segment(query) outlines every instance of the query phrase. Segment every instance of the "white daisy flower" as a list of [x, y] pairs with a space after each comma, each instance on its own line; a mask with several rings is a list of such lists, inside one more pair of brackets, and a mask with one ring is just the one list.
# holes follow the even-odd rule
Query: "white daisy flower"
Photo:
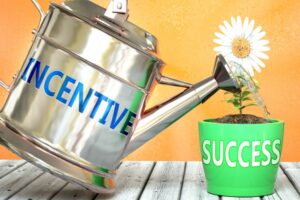
[[214, 42], [221, 45], [213, 49], [219, 54], [222, 54], [229, 63], [231, 61], [240, 64], [252, 77], [254, 74], [254, 68], [257, 72], [261, 72], [261, 68], [265, 68], [265, 64], [262, 61], [262, 59], [270, 59], [264, 52], [271, 50], [268, 46], [269, 42], [268, 40], [263, 39], [266, 34], [262, 29], [262, 26], [254, 27], [255, 23], [253, 19], [251, 21], [247, 16], [242, 23], [241, 16], [236, 17], [238, 18], [231, 17], [231, 24], [225, 20], [224, 23], [219, 26], [221, 33], [217, 32], [215, 33], [216, 39], [214, 39]]

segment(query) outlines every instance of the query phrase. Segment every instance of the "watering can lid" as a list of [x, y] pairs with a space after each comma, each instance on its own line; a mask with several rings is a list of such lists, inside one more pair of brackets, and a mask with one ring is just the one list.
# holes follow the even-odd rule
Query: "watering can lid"
[[89, 1], [77, 0], [68, 0], [61, 4], [51, 3], [51, 5], [71, 15], [75, 16], [80, 19], [93, 26], [109, 34], [133, 47], [142, 51], [148, 54], [155, 55], [157, 48], [157, 39], [150, 33], [146, 31], [134, 24], [128, 21], [121, 21], [110, 18], [105, 15], [105, 9], [94, 3]]

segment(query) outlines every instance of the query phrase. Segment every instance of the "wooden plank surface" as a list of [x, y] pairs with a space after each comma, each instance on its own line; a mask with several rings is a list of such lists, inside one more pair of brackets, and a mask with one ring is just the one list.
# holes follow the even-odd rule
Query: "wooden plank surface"
[[300, 200], [300, 163], [281, 163], [281, 167], [278, 172], [275, 193], [271, 195], [262, 197], [246, 198], [220, 197], [206, 193], [206, 184], [202, 164], [199, 162], [148, 162], [123, 162], [118, 171], [116, 178], [117, 186], [116, 193], [112, 195], [97, 194], [79, 186], [68, 183], [47, 173], [45, 173], [30, 164], [23, 161], [1, 161], [0, 163], [0, 199], [25, 200], [38, 200], [43, 199], [62, 200], [66, 199], [71, 200], [77, 200], [112, 199], [117, 200], [130, 199], [160, 199], [164, 200], [173, 199], [193, 200], [193, 199], [216, 200], [257, 200], [261, 199], [266, 200]]
[[281, 200], [281, 199], [276, 191], [275, 190], [274, 194], [266, 196], [265, 196], [261, 199], [266, 200]]
[[116, 179], [116, 192], [114, 195], [102, 194], [98, 195], [86, 189], [76, 185], [70, 183], [55, 195], [52, 199], [57, 200], [66, 199], [71, 200], [77, 200], [100, 199], [111, 199], [118, 200], [118, 199], [122, 200], [126, 199], [130, 200], [133, 199], [137, 199], [140, 195], [146, 182], [149, 177], [152, 170], [154, 166], [154, 162], [150, 161], [148, 162], [124, 162], [120, 167], [117, 174]]
[[14, 195], [13, 198], [15, 200], [22, 200], [26, 199], [37, 200], [45, 200], [49, 199], [53, 196], [62, 188], [67, 184], [67, 182], [48, 173], [43, 174], [33, 181], [27, 186]]
[[13, 171], [17, 168], [25, 164], [26, 162], [22, 160], [17, 161], [11, 160], [0, 160], [0, 178], [1, 178]]
[[10, 197], [25, 187], [29, 184], [35, 179], [43, 173], [41, 170], [32, 165], [28, 163], [27, 163], [23, 165], [2, 178], [1, 177], [0, 186], [0, 199], [6, 199]]
[[51, 198], [51, 200], [92, 200], [97, 194], [78, 185], [70, 183], [68, 183], [63, 189], [57, 192], [56, 195]]
[[[281, 168], [279, 168], [278, 173], [276, 184], [275, 188], [276, 192], [281, 199], [294, 200], [298, 200], [300, 199], [300, 195], [299, 194], [292, 184], [288, 178], [284, 173]], [[298, 178], [300, 178], [299, 176]]]
[[150, 200], [148, 199], [154, 200], [158, 199], [169, 200], [179, 199], [180, 195], [183, 178], [185, 167], [185, 163], [183, 162], [157, 162], [155, 167], [145, 187], [140, 199], [145, 200]]
[[296, 189], [299, 194], [300, 192], [300, 163], [281, 163], [281, 166], [284, 172], [287, 176], [293, 185]]
[[187, 162], [186, 167], [183, 184], [181, 195], [181, 199], [184, 200], [195, 200], [204, 199], [215, 200], [219, 200], [219, 197], [215, 195], [210, 194], [206, 192], [206, 182], [204, 173], [203, 168], [201, 163], [196, 161], [194, 162]]
[[96, 199], [99, 200], [103, 199], [124, 200], [129, 200], [138, 199], [141, 194], [146, 183], [151, 173], [154, 166], [154, 162], [148, 161], [150, 162], [126, 162], [122, 163], [122, 164], [118, 170], [116, 181], [117, 185], [116, 189], [116, 193], [113, 195], [106, 195], [102, 194], [98, 195]]

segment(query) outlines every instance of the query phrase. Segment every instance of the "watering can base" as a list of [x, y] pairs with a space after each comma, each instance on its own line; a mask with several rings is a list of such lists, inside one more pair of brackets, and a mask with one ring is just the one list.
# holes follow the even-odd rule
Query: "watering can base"
[[96, 174], [90, 171], [61, 158], [42, 148], [27, 139], [12, 129], [0, 118], [0, 143], [14, 153], [42, 170], [72, 183], [78, 184], [87, 189], [97, 193], [113, 193], [115, 190], [114, 171], [109, 171], [106, 173], [100, 172], [104, 174], [102, 175]]

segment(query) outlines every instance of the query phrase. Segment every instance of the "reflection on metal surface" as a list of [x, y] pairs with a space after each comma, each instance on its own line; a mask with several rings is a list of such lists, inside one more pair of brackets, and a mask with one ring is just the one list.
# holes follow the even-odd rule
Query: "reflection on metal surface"
[[[128, 21], [123, 21], [115, 20], [111, 18], [105, 16], [105, 9], [97, 5], [90, 1], [74, 0], [70, 0], [60, 4], [52, 3], [50, 7], [56, 8], [68, 15], [75, 17], [77, 22], [82, 21], [89, 25], [98, 29], [113, 36], [117, 39], [147, 54], [148, 54], [148, 51], [152, 51], [154, 54], [156, 50], [157, 39], [150, 33], [135, 25]], [[113, 30], [111, 30], [110, 25], [116, 25], [127, 31], [128, 35], [123, 35], [121, 36]], [[108, 26], [104, 26], [100, 23], [95, 23], [94, 19], [98, 17], [105, 20]], [[149, 46], [149, 40], [145, 39], [149, 33], [152, 37], [151, 41], [154, 42]], [[150, 48], [154, 45], [154, 49]]]
[[[161, 75], [162, 61], [152, 54], [156, 49], [156, 40], [154, 36], [129, 22], [122, 23], [104, 16], [104, 9], [88, 1], [71, 0], [59, 5], [53, 3], [38, 29], [31, 48], [19, 73], [12, 86], [7, 100], [0, 114], [0, 136], [7, 147], [25, 159], [67, 180], [78, 183], [96, 192], [113, 192], [113, 172], [119, 165], [121, 159], [166, 128], [200, 103], [206, 100], [220, 88], [231, 91], [237, 90], [238, 86], [231, 76], [230, 71], [223, 57], [217, 57], [213, 76], [193, 85]], [[156, 82], [186, 88], [183, 92], [164, 103], [144, 111], [151, 90]], [[6, 85], [0, 82], [0, 86], [9, 89]], [[95, 16], [104, 21], [95, 21]]]
[[192, 84], [188, 83], [178, 80], [176, 80], [176, 79], [164, 76], [159, 73], [157, 76], [157, 80], [159, 84], [163, 84], [168, 85], [181, 87], [188, 88], [192, 87]]
[[110, 171], [106, 169], [98, 169], [101, 174], [91, 172], [72, 163], [60, 158], [37, 145], [26, 138], [19, 133], [15, 130], [9, 127], [7, 123], [6, 123], [0, 119], [1, 144], [5, 146], [18, 155], [23, 158], [35, 165], [50, 173], [74, 183], [79, 184], [95, 192], [108, 193], [114, 192], [115, 185], [114, 180], [115, 171]]

